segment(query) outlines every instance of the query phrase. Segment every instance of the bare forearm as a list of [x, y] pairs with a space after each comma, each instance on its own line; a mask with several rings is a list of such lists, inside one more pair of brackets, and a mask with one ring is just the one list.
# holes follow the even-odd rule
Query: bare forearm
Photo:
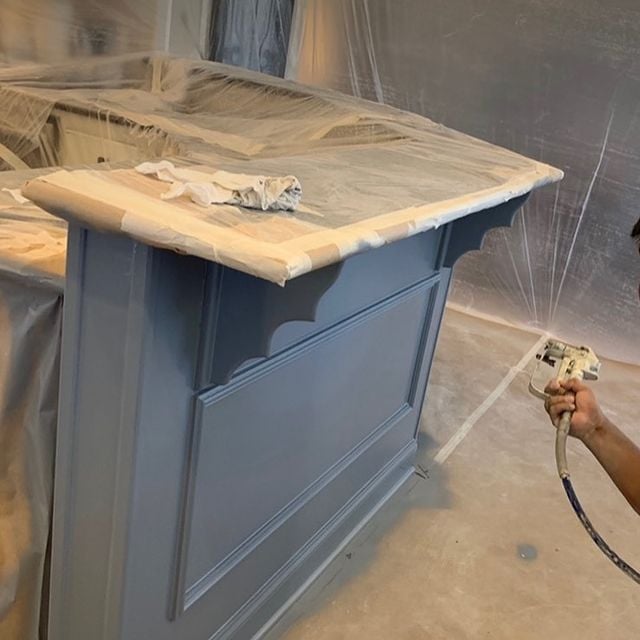
[[633, 508], [640, 514], [640, 448], [633, 443], [620, 429], [606, 418], [601, 425], [583, 439], [584, 443], [594, 455]]

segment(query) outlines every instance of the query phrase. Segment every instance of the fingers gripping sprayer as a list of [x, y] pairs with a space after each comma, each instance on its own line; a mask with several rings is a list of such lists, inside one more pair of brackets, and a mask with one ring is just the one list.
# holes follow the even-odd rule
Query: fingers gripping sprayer
[[[553, 367], [558, 366], [558, 373], [557, 377], [559, 381], [567, 381], [571, 379], [588, 380], [598, 380], [601, 364], [593, 351], [587, 347], [576, 347], [554, 340], [549, 340], [541, 353], [536, 356], [539, 362], [543, 362]], [[572, 412], [564, 412], [557, 428], [556, 443], [556, 459], [559, 476], [562, 480], [570, 478], [567, 462], [566, 451], [566, 444], [570, 429], [572, 417]], [[535, 386], [533, 382], [537, 367], [529, 383], [529, 391], [545, 401], [550, 396]]]
[[[534, 379], [540, 363], [545, 363], [558, 369], [557, 380], [562, 381], [567, 381], [571, 379], [588, 380], [598, 380], [601, 366], [596, 354], [589, 347], [577, 347], [554, 340], [548, 340], [541, 353], [537, 355], [538, 365], [533, 372], [529, 385], [530, 392], [536, 396], [546, 401], [551, 396], [535, 386]], [[574, 491], [570, 478], [567, 460], [566, 447], [573, 414], [568, 411], [563, 414], [557, 427], [555, 450], [557, 469], [568, 498], [577, 516], [587, 532], [602, 552], [620, 569], [635, 582], [640, 584], [640, 574], [613, 551], [595, 529], [586, 515]]]

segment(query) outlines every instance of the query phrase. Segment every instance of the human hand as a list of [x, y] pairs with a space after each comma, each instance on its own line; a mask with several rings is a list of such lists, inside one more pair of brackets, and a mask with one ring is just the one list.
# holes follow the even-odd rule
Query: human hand
[[572, 379], [565, 381], [552, 380], [545, 388], [545, 392], [550, 396], [545, 402], [545, 407], [554, 426], [558, 427], [563, 413], [567, 411], [573, 412], [569, 434], [583, 441], [605, 424], [605, 418], [591, 389], [579, 380]]

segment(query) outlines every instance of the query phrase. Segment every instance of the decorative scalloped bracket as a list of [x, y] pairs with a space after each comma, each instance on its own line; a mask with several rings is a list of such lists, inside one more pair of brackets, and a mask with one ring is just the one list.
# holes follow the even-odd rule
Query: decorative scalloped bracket
[[447, 267], [453, 267], [456, 261], [464, 254], [481, 248], [484, 237], [489, 230], [499, 227], [510, 227], [517, 212], [528, 198], [528, 194], [513, 199], [505, 203], [484, 211], [454, 221], [451, 225], [450, 238], [443, 265]]
[[[272, 356], [271, 344], [275, 331], [286, 323], [296, 321], [315, 321], [319, 302], [324, 295], [338, 279], [343, 263], [338, 263], [304, 275], [289, 282], [283, 287], [243, 273], [216, 265], [211, 266], [204, 316], [205, 328], [205, 339], [200, 368], [200, 385], [205, 386], [226, 384], [238, 368], [248, 360]], [[225, 308], [225, 313], [217, 314], [219, 308]]]
[[[304, 275], [289, 282], [285, 288], [235, 270], [212, 264], [209, 268], [205, 308], [203, 313], [204, 337], [199, 370], [199, 385], [201, 389], [209, 386], [227, 384], [238, 369], [246, 362], [271, 356], [273, 336], [280, 327], [289, 322], [300, 321], [316, 321], [318, 305], [325, 294], [338, 280], [343, 263], [337, 263]], [[516, 213], [528, 197], [522, 196], [498, 206], [457, 220], [449, 225], [448, 239], [442, 267], [452, 267], [463, 254], [481, 247], [485, 234], [492, 228], [511, 225]], [[220, 308], [226, 309], [224, 313], [218, 314]]]

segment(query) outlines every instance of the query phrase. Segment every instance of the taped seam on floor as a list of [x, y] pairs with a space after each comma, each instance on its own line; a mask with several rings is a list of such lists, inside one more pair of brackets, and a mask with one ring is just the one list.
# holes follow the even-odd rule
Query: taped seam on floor
[[507, 374], [500, 382], [490, 395], [469, 416], [456, 432], [449, 440], [439, 451], [433, 460], [438, 464], [443, 464], [465, 438], [477, 422], [504, 392], [519, 373], [523, 371], [526, 366], [539, 351], [548, 339], [548, 335], [543, 335], [539, 339], [514, 367], [511, 368]]

